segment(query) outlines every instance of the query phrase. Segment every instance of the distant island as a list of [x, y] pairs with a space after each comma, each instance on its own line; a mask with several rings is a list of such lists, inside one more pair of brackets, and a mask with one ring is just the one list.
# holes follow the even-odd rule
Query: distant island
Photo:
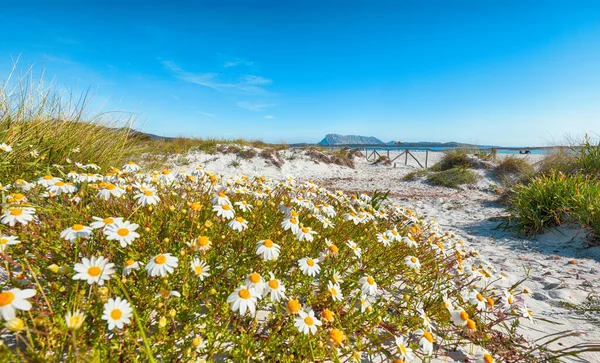
[[384, 142], [377, 138], [370, 136], [350, 135], [328, 134], [316, 145], [328, 146], [341, 145], [386, 145], [391, 146], [414, 147], [443, 147], [447, 148], [468, 147], [490, 148], [495, 146], [487, 145], [480, 145], [452, 142], [406, 142], [394, 141]]

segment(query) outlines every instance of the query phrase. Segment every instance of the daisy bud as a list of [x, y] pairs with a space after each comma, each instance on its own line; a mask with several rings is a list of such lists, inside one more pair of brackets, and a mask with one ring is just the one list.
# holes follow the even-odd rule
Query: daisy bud
[[23, 320], [19, 318], [14, 318], [12, 319], [6, 323], [6, 327], [10, 330], [14, 332], [18, 332], [23, 330], [24, 328], [25, 330], [25, 325]]
[[169, 316], [172, 318], [174, 318], [175, 317], [177, 312], [176, 311], [175, 309], [171, 309], [169, 312]]
[[55, 264], [51, 264], [53, 265], [48, 266], [48, 269], [53, 272], [56, 273], [58, 273], [59, 269], [59, 266]]
[[202, 338], [199, 336], [193, 339], [192, 344], [194, 347], [198, 347], [202, 342]]
[[161, 328], [166, 326], [167, 322], [166, 316], [165, 318], [164, 316], [160, 318], [159, 323], [159, 327], [161, 327]]

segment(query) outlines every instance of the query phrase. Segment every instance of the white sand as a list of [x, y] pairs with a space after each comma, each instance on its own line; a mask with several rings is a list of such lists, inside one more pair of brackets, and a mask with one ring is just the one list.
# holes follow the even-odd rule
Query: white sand
[[[396, 166], [372, 165], [363, 158], [356, 159], [356, 169], [316, 163], [298, 150], [286, 150], [280, 153], [285, 163], [280, 169], [266, 163], [260, 156], [249, 160], [241, 159], [233, 155], [193, 153], [188, 155], [186, 165], [177, 166], [176, 170], [192, 170], [198, 167], [224, 175], [265, 175], [269, 177], [282, 178], [291, 175], [301, 180], [314, 180], [331, 189], [340, 189], [351, 192], [359, 191], [390, 190], [390, 198], [404, 205], [414, 207], [419, 214], [435, 218], [444, 229], [460, 235], [479, 251], [483, 261], [490, 262], [508, 277], [505, 283], [507, 287], [529, 275], [529, 280], [525, 284], [533, 293], [527, 304], [537, 317], [548, 319], [559, 323], [553, 324], [538, 319], [534, 325], [526, 322], [522, 325], [521, 333], [532, 341], [558, 331], [575, 330], [585, 332], [584, 336], [568, 338], [553, 347], [559, 349], [575, 344], [595, 342], [600, 344], [600, 326], [593, 324], [582, 315], [562, 306], [563, 302], [578, 304], [586, 300], [589, 294], [600, 292], [600, 247], [585, 248], [585, 231], [577, 235], [577, 226], [564, 227], [533, 238], [521, 238], [505, 231], [494, 229], [500, 222], [492, 220], [505, 214], [503, 207], [495, 202], [498, 197], [494, 187], [500, 183], [484, 170], [476, 170], [483, 178], [475, 185], [458, 190], [428, 185], [422, 181], [404, 182], [401, 178], [411, 171], [420, 169], [410, 156], [406, 167], [403, 156], [396, 161]], [[590, 353], [582, 356], [583, 360], [570, 359], [569, 361], [600, 362], [600, 353]], [[429, 166], [441, 158], [442, 153], [429, 152]], [[534, 163], [541, 159], [542, 155], [516, 155]], [[414, 152], [415, 156], [424, 164], [425, 153]], [[439, 357], [436, 361], [448, 361], [448, 357]]]

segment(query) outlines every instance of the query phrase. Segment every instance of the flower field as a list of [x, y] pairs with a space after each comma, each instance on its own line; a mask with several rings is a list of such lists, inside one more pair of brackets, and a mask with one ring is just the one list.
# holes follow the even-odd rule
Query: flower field
[[197, 361], [201, 360], [268, 361], [359, 361], [367, 358], [377, 361], [427, 361], [433, 356], [452, 357], [458, 349], [472, 362], [542, 360], [556, 353], [541, 346], [531, 346], [516, 332], [520, 319], [535, 319], [527, 306], [528, 290], [518, 284], [512, 286], [458, 236], [442, 231], [433, 219], [425, 219], [379, 195], [351, 195], [330, 191], [308, 181], [219, 176], [201, 169], [175, 174], [167, 170], [145, 174], [135, 162], [103, 172], [94, 164], [55, 166], [32, 180], [1, 180], [2, 208], [0, 219], [0, 259], [3, 276], [0, 282], [0, 311], [3, 321], [1, 355], [15, 360], [124, 361]]

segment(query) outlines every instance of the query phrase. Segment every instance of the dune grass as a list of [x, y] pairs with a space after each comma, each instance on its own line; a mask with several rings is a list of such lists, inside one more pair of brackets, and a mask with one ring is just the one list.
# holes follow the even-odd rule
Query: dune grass
[[460, 188], [461, 185], [468, 184], [472, 184], [476, 182], [480, 177], [474, 172], [464, 167], [455, 167], [443, 171], [435, 172], [427, 176], [427, 181], [433, 185], [444, 186], [454, 188]]
[[442, 159], [432, 166], [430, 169], [434, 171], [444, 171], [452, 169], [457, 167], [462, 168], [466, 168], [474, 166], [473, 160], [471, 159], [470, 155], [472, 155], [474, 151], [468, 148], [454, 148], [456, 149], [445, 150]]

